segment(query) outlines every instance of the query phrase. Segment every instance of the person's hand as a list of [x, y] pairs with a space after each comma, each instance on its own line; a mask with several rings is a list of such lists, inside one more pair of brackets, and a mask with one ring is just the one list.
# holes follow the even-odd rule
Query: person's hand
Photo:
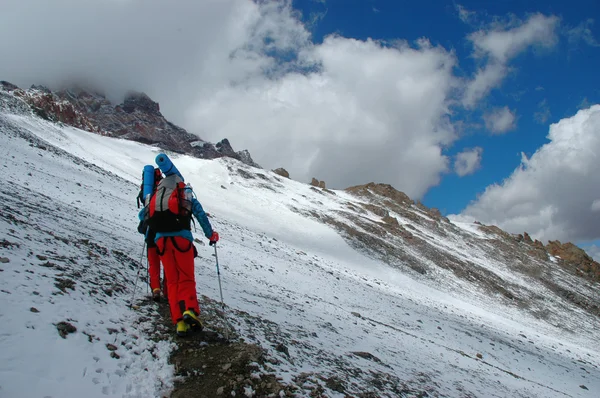
[[219, 234], [215, 231], [214, 230], [210, 238], [209, 239], [209, 245], [212, 246], [216, 245], [216, 244], [219, 239]]

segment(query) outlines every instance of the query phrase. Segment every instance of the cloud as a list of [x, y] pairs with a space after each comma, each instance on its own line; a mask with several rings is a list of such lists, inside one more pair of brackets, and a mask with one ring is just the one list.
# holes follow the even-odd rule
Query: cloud
[[582, 247], [587, 253], [588, 255], [592, 257], [595, 261], [600, 262], [600, 248], [599, 246], [595, 244], [591, 244], [591, 245]]
[[474, 20], [476, 17], [476, 13], [467, 9], [464, 6], [456, 4], [456, 8], [459, 17], [461, 21], [467, 24], [471, 24]]
[[559, 21], [558, 17], [535, 14], [524, 22], [514, 19], [504, 24], [494, 23], [486, 29], [479, 30], [469, 35], [468, 39], [472, 42], [474, 49], [474, 58], [484, 62], [484, 66], [479, 68], [473, 80], [467, 85], [463, 99], [463, 105], [468, 108], [474, 107], [479, 100], [489, 93], [489, 91], [500, 84], [509, 71], [508, 64], [510, 60], [531, 46], [547, 48], [553, 47], [557, 41], [556, 31]]
[[502, 134], [507, 132], [516, 128], [516, 117], [513, 111], [511, 111], [507, 106], [500, 108], [496, 108], [490, 112], [483, 115], [484, 122], [487, 129], [494, 134]]
[[372, 181], [388, 181], [411, 196], [420, 197], [430, 187], [439, 182], [440, 174], [446, 171], [448, 161], [440, 149], [457, 139], [454, 129], [448, 120], [448, 97], [455, 84], [452, 71], [455, 61], [453, 55], [424, 41], [414, 48], [403, 42], [389, 48], [373, 40], [362, 41], [329, 35], [321, 45], [307, 47], [301, 54], [302, 65], [311, 65], [314, 72], [305, 74], [291, 73], [278, 80], [255, 79], [247, 81], [242, 87], [224, 87], [213, 95], [196, 102], [189, 119], [204, 131], [213, 131], [218, 136], [226, 136], [250, 148], [259, 160], [273, 166], [285, 166], [294, 178], [307, 181], [313, 176], [325, 181], [334, 188]]
[[579, 109], [583, 109], [588, 108], [592, 105], [588, 99], [587, 97], [584, 97], [582, 101], [578, 104], [577, 108]]
[[472, 148], [466, 149], [462, 152], [457, 154], [455, 157], [454, 165], [454, 169], [457, 175], [461, 177], [472, 174], [480, 168], [481, 161], [483, 150], [481, 147]]
[[541, 101], [540, 101], [537, 106], [538, 110], [534, 113], [534, 119], [537, 123], [541, 124], [545, 124], [551, 116], [550, 108], [549, 107], [546, 99], [545, 99]]
[[596, 40], [591, 30], [591, 26], [594, 24], [594, 20], [590, 18], [582, 22], [577, 26], [573, 28], [567, 30], [566, 33], [569, 43], [573, 45], [579, 42], [583, 42], [590, 46], [596, 47], [600, 47], [600, 43]]
[[581, 110], [572, 117], [563, 119], [550, 126], [548, 138], [550, 142], [541, 147], [528, 160], [524, 155], [521, 165], [502, 183], [488, 186], [483, 193], [461, 213], [465, 217], [478, 220], [486, 224], [494, 224], [512, 233], [520, 233], [526, 231], [539, 240], [584, 241], [600, 239], [600, 213], [597, 209], [600, 196], [600, 159], [597, 155], [600, 151], [600, 137], [597, 133], [600, 128], [600, 105], [595, 105], [587, 109]]
[[389, 183], [418, 199], [447, 172], [449, 161], [442, 151], [458, 138], [450, 121], [452, 98], [460, 82], [452, 73], [457, 61], [454, 54], [423, 39], [414, 44], [399, 41], [392, 45], [370, 40], [364, 41], [329, 35], [321, 44], [312, 42], [310, 33], [289, 1], [211, 0], [181, 0], [175, 3], [156, 0], [128, 0], [112, 1], [76, 0], [32, 1], [3, 0], [0, 16], [0, 37], [15, 39], [0, 41], [0, 77], [24, 87], [34, 83], [55, 85], [65, 81], [81, 80], [99, 86], [114, 99], [130, 89], [143, 91], [159, 102], [166, 117], [205, 139], [215, 141], [228, 137], [236, 149], [248, 148], [257, 162], [267, 168], [286, 167], [295, 179], [308, 182], [314, 176], [337, 188], [372, 181]]

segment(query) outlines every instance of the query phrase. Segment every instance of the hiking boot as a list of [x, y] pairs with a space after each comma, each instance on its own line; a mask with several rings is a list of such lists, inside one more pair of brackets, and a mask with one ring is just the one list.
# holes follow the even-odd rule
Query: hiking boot
[[183, 318], [184, 322], [192, 328], [196, 330], [202, 330], [203, 326], [200, 320], [193, 310], [188, 310], [183, 313]]
[[176, 328], [176, 332], [179, 337], [183, 337], [187, 336], [190, 329], [190, 327], [185, 321], [181, 320], [177, 322]]
[[159, 288], [155, 288], [154, 290], [153, 288], [152, 297], [153, 301], [158, 302], [160, 302], [161, 296], [161, 289]]

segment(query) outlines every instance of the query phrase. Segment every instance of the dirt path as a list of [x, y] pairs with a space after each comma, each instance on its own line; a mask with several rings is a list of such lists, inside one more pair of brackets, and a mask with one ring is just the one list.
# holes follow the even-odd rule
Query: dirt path
[[199, 300], [202, 309], [201, 320], [205, 326], [203, 330], [181, 339], [175, 335], [174, 327], [171, 323], [167, 302], [155, 303], [148, 299], [143, 302], [142, 306], [150, 306], [157, 310], [161, 315], [155, 331], [157, 339], [168, 339], [174, 341], [178, 347], [171, 355], [170, 361], [175, 367], [175, 373], [178, 377], [171, 398], [187, 397], [212, 398], [221, 396], [264, 397], [295, 397], [294, 388], [282, 385], [270, 367], [264, 350], [256, 345], [246, 343], [236, 335], [235, 330], [229, 330], [229, 341], [225, 338], [227, 334], [220, 313], [220, 304], [203, 295]]

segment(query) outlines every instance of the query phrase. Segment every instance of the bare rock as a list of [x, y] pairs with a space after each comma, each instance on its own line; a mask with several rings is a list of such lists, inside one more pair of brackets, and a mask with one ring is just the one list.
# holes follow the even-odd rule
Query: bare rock
[[5, 81], [0, 81], [0, 86], [3, 90], [8, 91], [13, 91], [19, 89], [19, 87], [9, 82]]
[[310, 185], [315, 187], [319, 187], [319, 180], [317, 180], [317, 179], [313, 177], [311, 181]]
[[570, 268], [575, 269], [587, 276], [595, 280], [600, 280], [600, 264], [592, 259], [584, 250], [569, 242], [563, 244], [559, 240], [555, 241], [550, 241], [545, 247], [548, 253], [549, 253], [553, 256], [561, 258], [569, 269]]
[[367, 184], [350, 187], [345, 189], [349, 193], [359, 196], [371, 196], [374, 194], [382, 196], [390, 199], [397, 204], [402, 205], [412, 205], [413, 201], [404, 193], [397, 190], [392, 186], [388, 184], [380, 184], [371, 182]]
[[75, 333], [77, 331], [76, 327], [71, 324], [71, 323], [64, 321], [60, 322], [56, 325], [59, 334], [62, 338], [66, 338], [67, 335], [71, 333]]
[[278, 168], [273, 170], [271, 170], [275, 173], [281, 176], [290, 179], [289, 172], [283, 168]]
[[393, 226], [399, 226], [399, 224], [398, 220], [394, 217], [388, 215], [388, 216], [383, 217], [382, 219], [384, 222]]

